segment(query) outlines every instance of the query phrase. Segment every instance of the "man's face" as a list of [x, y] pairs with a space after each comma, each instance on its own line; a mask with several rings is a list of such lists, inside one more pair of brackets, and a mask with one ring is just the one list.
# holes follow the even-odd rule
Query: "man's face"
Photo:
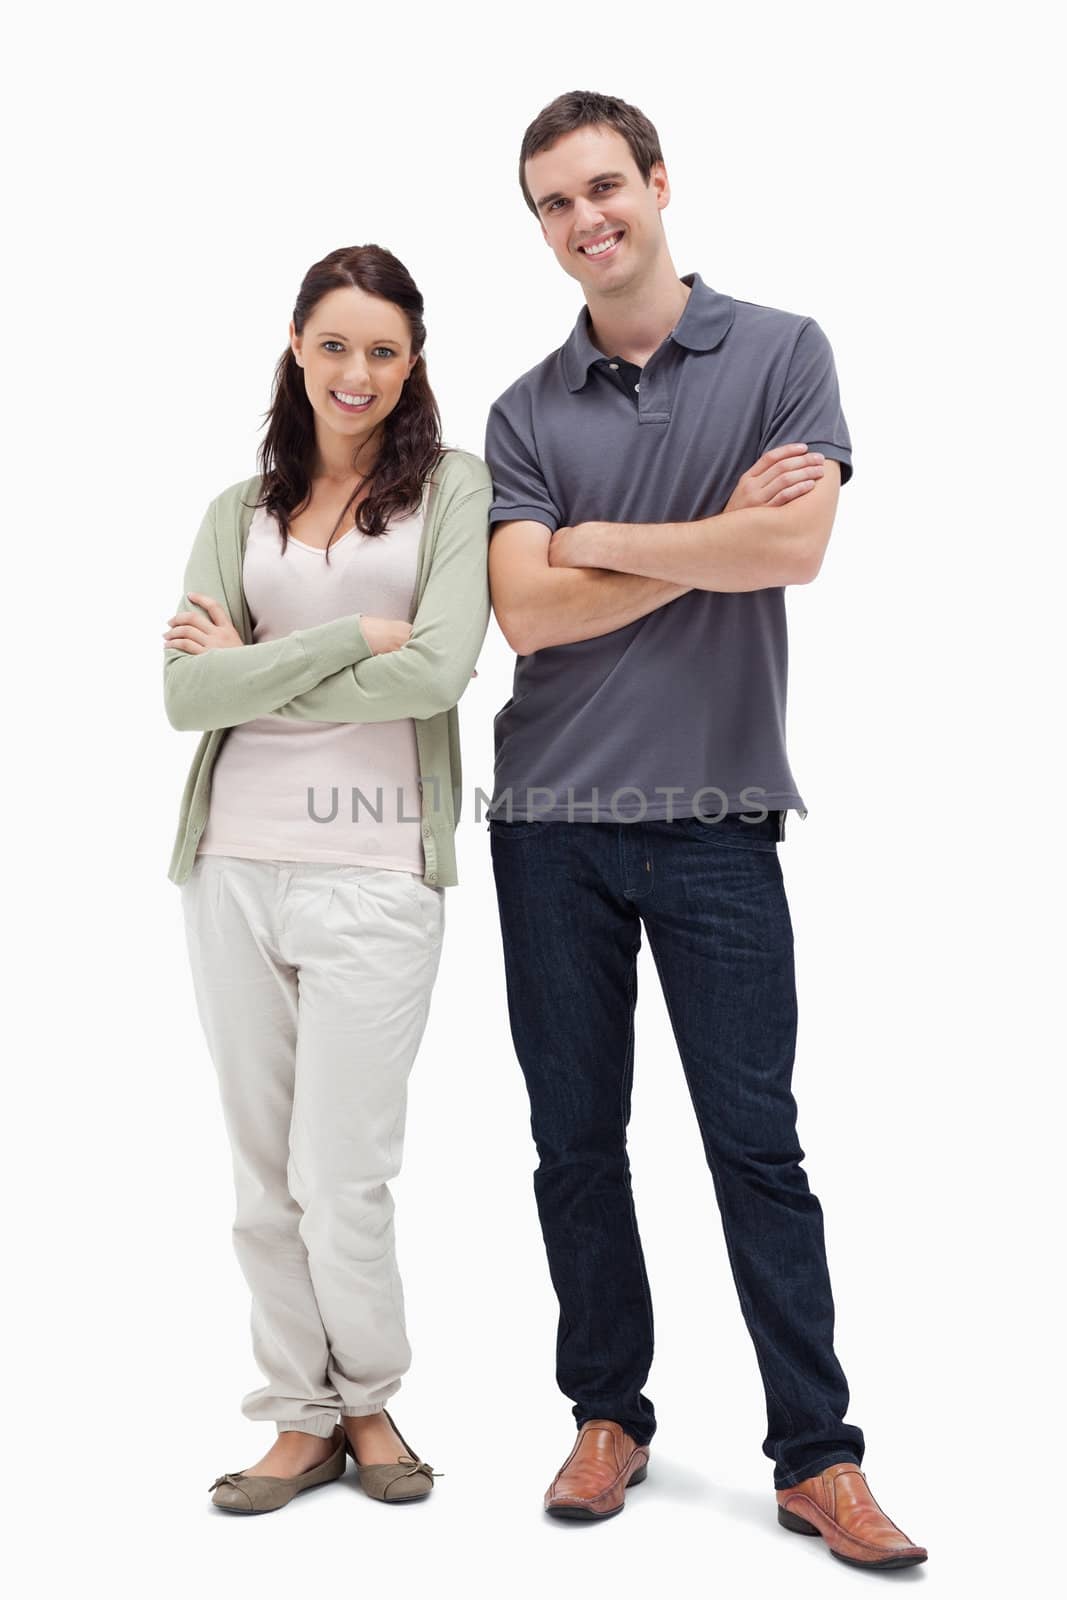
[[535, 204], [545, 238], [563, 269], [580, 282], [587, 297], [621, 292], [646, 273], [666, 243], [659, 213], [669, 201], [669, 188], [663, 163], [656, 164], [646, 185], [625, 138], [612, 128], [599, 125], [576, 130], [525, 162], [525, 179]]

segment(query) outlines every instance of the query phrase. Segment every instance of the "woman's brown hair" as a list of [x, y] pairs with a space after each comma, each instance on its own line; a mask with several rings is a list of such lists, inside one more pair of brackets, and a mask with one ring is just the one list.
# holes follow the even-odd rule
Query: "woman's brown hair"
[[[384, 420], [379, 450], [373, 467], [346, 503], [330, 535], [331, 543], [358, 494], [365, 494], [355, 512], [355, 526], [368, 536], [383, 534], [392, 516], [414, 512], [421, 503], [424, 482], [442, 453], [440, 413], [428, 380], [423, 349], [426, 337], [423, 297], [403, 264], [385, 248], [370, 244], [336, 249], [309, 269], [300, 286], [291, 319], [299, 335], [318, 302], [334, 289], [352, 286], [393, 303], [404, 313], [411, 332], [412, 354], [418, 356], [395, 407]], [[266, 413], [266, 432], [257, 454], [263, 481], [257, 503], [277, 518], [286, 548], [291, 516], [309, 502], [316, 447], [313, 409], [307, 395], [303, 374], [289, 345], [275, 368], [271, 405]]]

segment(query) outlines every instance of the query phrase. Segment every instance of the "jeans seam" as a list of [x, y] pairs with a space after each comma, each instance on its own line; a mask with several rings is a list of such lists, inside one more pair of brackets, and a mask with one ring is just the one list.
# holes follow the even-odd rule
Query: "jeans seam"
[[[708, 1164], [717, 1198], [729, 1263], [742, 1310], [751, 1314], [752, 1305], [737, 1273], [723, 1193], [714, 1167], [708, 1157]], [[703, 1131], [696, 1108], [696, 1098], [675, 1022], [675, 1018], [657, 954], [653, 945], [653, 956], [660, 978], [661, 988], [696, 1118], [703, 1142]], [[796, 1426], [791, 1412], [769, 1380], [756, 1343], [749, 1332], [759, 1371], [767, 1392], [781, 1408], [791, 1432], [796, 1433]]]
[[[633, 952], [633, 961], [627, 980], [629, 1023], [626, 1066], [624, 1070], [619, 1108], [623, 1151], [627, 1175], [629, 1179], [629, 1161], [627, 1149], [627, 1122], [624, 1111], [627, 1093], [632, 1091], [635, 1048], [635, 1011], [637, 982], [636, 961], [640, 944]], [[650, 1341], [654, 1350], [654, 1320], [650, 1291], [646, 1281], [647, 1273], [641, 1268], [642, 1289], [649, 1325]], [[636, 1216], [631, 1187], [628, 1180], [631, 1231], [638, 1261], [643, 1262], [643, 1254], [636, 1222]]]

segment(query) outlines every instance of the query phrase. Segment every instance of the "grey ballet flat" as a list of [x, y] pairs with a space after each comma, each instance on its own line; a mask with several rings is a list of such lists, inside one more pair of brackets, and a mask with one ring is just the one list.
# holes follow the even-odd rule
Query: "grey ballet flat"
[[344, 1475], [346, 1468], [346, 1440], [342, 1429], [337, 1429], [341, 1436], [334, 1451], [324, 1462], [302, 1474], [293, 1477], [251, 1476], [242, 1471], [220, 1475], [211, 1486], [213, 1504], [225, 1510], [246, 1514], [256, 1514], [279, 1509], [304, 1490], [332, 1481]]
[[442, 1476], [420, 1459], [404, 1439], [391, 1416], [386, 1410], [384, 1414], [392, 1426], [407, 1453], [398, 1457], [395, 1463], [361, 1465], [346, 1434], [345, 1447], [356, 1466], [360, 1486], [371, 1498], [390, 1503], [405, 1503], [426, 1498], [433, 1488], [435, 1476]]

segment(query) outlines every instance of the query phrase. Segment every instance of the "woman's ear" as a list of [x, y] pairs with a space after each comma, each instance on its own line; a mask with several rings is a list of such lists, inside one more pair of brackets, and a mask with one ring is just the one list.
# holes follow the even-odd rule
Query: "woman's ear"
[[289, 328], [289, 341], [291, 350], [297, 362], [298, 366], [303, 366], [301, 355], [301, 349], [302, 341], [300, 336], [296, 333], [294, 321], [290, 321]]

